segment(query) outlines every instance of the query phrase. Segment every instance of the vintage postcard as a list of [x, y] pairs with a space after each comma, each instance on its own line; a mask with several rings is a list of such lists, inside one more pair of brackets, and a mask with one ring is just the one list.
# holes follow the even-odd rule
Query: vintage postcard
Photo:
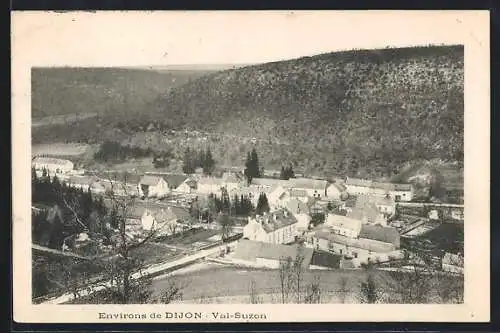
[[225, 11], [160, 12], [12, 12], [13, 243], [14, 319], [19, 322], [48, 323], [95, 322], [265, 322], [408, 321], [465, 322], [489, 321], [489, 140], [489, 11]]

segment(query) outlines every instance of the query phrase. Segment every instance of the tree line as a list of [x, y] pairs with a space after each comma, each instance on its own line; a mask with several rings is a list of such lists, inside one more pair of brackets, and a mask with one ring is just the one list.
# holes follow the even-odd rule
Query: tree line
[[[130, 211], [134, 206], [135, 198], [116, 196], [112, 191], [105, 194], [107, 202], [105, 207], [103, 197], [93, 200], [92, 214], [86, 218], [90, 209], [86, 209], [85, 200], [90, 200], [92, 194], [73, 189], [60, 183], [56, 176], [51, 180], [45, 172], [39, 179], [33, 171], [32, 182], [34, 198], [48, 205], [55, 203], [57, 208], [50, 210], [48, 215], [58, 215], [61, 228], [54, 230], [60, 234], [75, 236], [83, 232], [89, 236], [88, 240], [96, 252], [92, 254], [92, 260], [77, 262], [61, 258], [49, 262], [44, 256], [33, 259], [33, 297], [40, 296], [51, 291], [51, 286], [56, 285], [60, 291], [73, 293], [74, 303], [95, 304], [136, 304], [169, 303], [182, 297], [182, 290], [185, 284], [174, 279], [168, 279], [165, 288], [158, 294], [153, 293], [152, 280], [144, 271], [147, 267], [144, 259], [138, 254], [139, 250], [155, 239], [158, 230], [145, 231], [138, 237], [129, 237], [126, 225], [126, 221]], [[99, 285], [105, 288], [85, 296], [81, 295], [81, 290], [90, 290]], [[58, 238], [52, 247], [59, 248], [64, 239]], [[71, 225], [70, 231], [62, 233], [61, 229], [66, 225]], [[36, 229], [39, 221], [34, 221], [32, 226]], [[102, 207], [103, 213], [94, 213]], [[139, 278], [135, 278], [133, 274], [139, 274]], [[100, 283], [106, 280], [110, 283]]]
[[188, 147], [185, 151], [184, 154], [182, 169], [185, 174], [194, 174], [197, 168], [202, 168], [204, 175], [211, 175], [214, 171], [216, 162], [213, 157], [209, 146], [206, 150], [198, 150], [200, 151], [193, 150]]
[[[37, 176], [35, 169], [32, 169], [32, 203], [35, 205], [39, 204], [45, 207], [36, 213], [32, 214], [33, 219], [32, 224], [32, 236], [33, 242], [56, 249], [61, 249], [65, 237], [72, 234], [86, 230], [92, 232], [103, 229], [102, 221], [108, 212], [102, 197], [93, 196], [90, 190], [84, 191], [85, 190], [68, 186], [66, 183], [60, 181], [56, 176], [50, 177], [47, 171], [43, 169], [41, 177]], [[72, 209], [80, 216], [79, 221], [74, 221]]]
[[123, 145], [119, 142], [107, 140], [101, 144], [98, 151], [94, 153], [94, 158], [96, 161], [109, 162], [121, 162], [131, 158], [139, 158], [152, 157], [153, 161], [152, 162], [155, 168], [160, 168], [167, 167], [170, 163], [170, 159], [174, 156], [170, 150], [159, 151], [155, 151], [150, 148], [142, 148], [137, 146]]

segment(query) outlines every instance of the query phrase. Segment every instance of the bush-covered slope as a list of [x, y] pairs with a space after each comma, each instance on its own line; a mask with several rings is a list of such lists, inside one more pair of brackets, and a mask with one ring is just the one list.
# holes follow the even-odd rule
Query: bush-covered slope
[[184, 84], [207, 73], [203, 71], [166, 70], [161, 72], [150, 70], [111, 68], [32, 68], [32, 116], [36, 118], [59, 115], [96, 113], [103, 114], [118, 114], [132, 112], [136, 114], [142, 111], [146, 105], [165, 92], [170, 88]]
[[[297, 170], [306, 172], [377, 176], [389, 176], [394, 174], [400, 166], [412, 161], [438, 159], [463, 161], [463, 46], [433, 46], [429, 47], [338, 52], [217, 72], [206, 75], [171, 89], [166, 88], [163, 95], [128, 117], [100, 119], [100, 127], [95, 126], [96, 119], [90, 119], [79, 123], [66, 138], [84, 141], [97, 131], [100, 137], [121, 140], [147, 130], [159, 133], [165, 129], [191, 129], [212, 133], [207, 137], [216, 158], [225, 163], [241, 164], [249, 148], [251, 139], [255, 137], [257, 149], [265, 167], [276, 169], [285, 161], [293, 162]], [[32, 132], [37, 141], [54, 140], [68, 129], [60, 126]], [[136, 95], [127, 95], [128, 109], [136, 100]], [[85, 104], [93, 107], [100, 102], [93, 100]]]
[[[463, 48], [459, 46], [447, 46], [333, 53], [287, 61], [271, 63], [212, 74], [176, 88], [157, 102], [157, 115], [166, 116], [173, 126], [190, 126], [257, 138], [264, 145], [273, 145], [278, 141], [288, 143], [281, 150], [288, 150], [292, 156], [284, 152], [279, 153], [298, 162], [311, 161], [310, 167], [345, 172], [368, 168], [368, 172], [383, 174], [392, 173], [392, 168], [406, 161], [437, 158], [455, 160], [463, 160]], [[281, 149], [274, 149], [275, 155]]]

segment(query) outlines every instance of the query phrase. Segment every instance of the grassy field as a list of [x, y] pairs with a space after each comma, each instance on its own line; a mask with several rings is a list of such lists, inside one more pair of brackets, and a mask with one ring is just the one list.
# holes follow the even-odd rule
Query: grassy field
[[182, 252], [174, 249], [165, 247], [160, 244], [156, 244], [151, 242], [149, 242], [137, 248], [132, 251], [132, 255], [139, 258], [143, 259], [146, 265], [154, 264], [168, 261], [172, 258], [181, 254]]
[[39, 155], [62, 156], [80, 156], [88, 152], [91, 148], [91, 146], [86, 144], [72, 143], [53, 143], [49, 144], [36, 144], [32, 146], [32, 155]]
[[[203, 303], [249, 303], [251, 286], [253, 284], [255, 293], [260, 299], [260, 303], [280, 303], [280, 286], [279, 271], [275, 270], [240, 268], [217, 265], [204, 264], [198, 271], [174, 277], [176, 281], [185, 285], [181, 302], [190, 304]], [[303, 285], [306, 289], [315, 277], [319, 277], [321, 293], [321, 302], [328, 303], [341, 303], [341, 295], [345, 296], [345, 303], [360, 303], [360, 284], [366, 281], [367, 270], [351, 270], [339, 269], [337, 270], [324, 270], [306, 271], [303, 276]], [[374, 272], [376, 288], [381, 297], [380, 301], [386, 303], [394, 302], [397, 298], [395, 290], [395, 280], [389, 272], [378, 270]], [[158, 294], [170, 284], [169, 280], [164, 277], [153, 281], [153, 288]], [[440, 283], [463, 283], [463, 281], [456, 277], [447, 276], [442, 278]], [[437, 300], [439, 290], [433, 290], [429, 299]], [[342, 287], [343, 279], [346, 284]]]
[[[271, 270], [259, 269], [226, 267], [217, 265], [213, 265], [197, 272], [182, 276], [182, 281], [189, 286], [183, 291], [183, 300], [192, 300], [195, 304], [201, 299], [206, 298], [232, 296], [242, 295], [246, 297], [249, 293], [249, 288], [252, 282], [255, 281], [256, 290], [262, 294], [269, 294], [278, 292], [280, 290], [279, 283], [279, 274], [278, 270]], [[304, 278], [305, 283], [309, 282], [315, 275], [319, 275], [321, 280], [322, 289], [326, 292], [335, 292], [339, 290], [342, 277], [347, 278], [347, 284], [346, 288], [353, 290], [357, 288], [361, 282], [366, 276], [366, 272], [359, 270], [336, 270], [334, 271], [309, 271], [305, 273]], [[153, 289], [160, 291], [167, 287], [169, 281], [165, 279], [160, 279], [153, 282]], [[381, 284], [386, 284], [383, 274], [378, 277], [377, 281]]]

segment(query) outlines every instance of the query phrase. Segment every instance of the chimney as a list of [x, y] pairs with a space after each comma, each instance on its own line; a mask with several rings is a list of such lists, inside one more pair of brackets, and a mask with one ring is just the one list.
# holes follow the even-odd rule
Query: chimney
[[273, 214], [273, 218], [275, 222], [276, 221], [278, 220], [278, 216], [275, 214]]

